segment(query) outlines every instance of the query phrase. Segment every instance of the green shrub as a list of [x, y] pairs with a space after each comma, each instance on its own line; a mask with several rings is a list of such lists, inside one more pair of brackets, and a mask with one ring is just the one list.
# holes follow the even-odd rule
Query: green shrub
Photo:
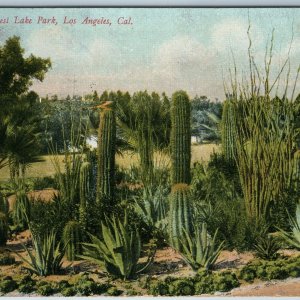
[[234, 288], [239, 286], [240, 284], [237, 277], [235, 273], [229, 272], [223, 272], [215, 275], [213, 279], [213, 283], [215, 291], [225, 292], [229, 291]]
[[284, 269], [287, 273], [289, 277], [293, 277], [295, 278], [300, 277], [300, 267], [299, 262], [291, 262], [284, 266]]
[[247, 265], [241, 269], [239, 274], [239, 278], [248, 282], [253, 282], [256, 277], [257, 279], [257, 267], [249, 264], [250, 265]]
[[44, 296], [48, 296], [52, 295], [56, 292], [52, 285], [50, 283], [42, 282], [37, 286], [37, 288], [36, 292], [41, 295]]
[[21, 283], [20, 283], [18, 287], [18, 291], [25, 294], [29, 294], [35, 291], [35, 282], [33, 281], [29, 281], [31, 282]]
[[108, 296], [118, 296], [122, 294], [123, 292], [124, 291], [120, 290], [116, 287], [112, 287], [108, 289], [106, 293]]
[[61, 290], [61, 294], [65, 297], [69, 297], [77, 295], [75, 294], [77, 293], [75, 288], [73, 287], [65, 287], [65, 288]]
[[266, 272], [267, 278], [268, 280], [279, 279], [284, 279], [288, 277], [287, 271], [282, 268], [278, 266], [274, 265], [267, 265], [266, 268]]
[[165, 296], [169, 294], [169, 287], [168, 283], [161, 281], [157, 281], [150, 283], [148, 290], [148, 293], [154, 296]]
[[190, 278], [186, 278], [184, 279], [176, 280], [172, 282], [169, 286], [169, 294], [172, 296], [183, 296], [194, 295], [195, 291], [194, 285], [192, 279]]
[[130, 289], [126, 291], [126, 295], [129, 296], [136, 296], [141, 295], [141, 293], [133, 289]]
[[18, 287], [16, 282], [10, 277], [7, 277], [3, 279], [0, 283], [0, 292], [4, 294], [8, 293], [13, 291]]
[[14, 262], [16, 262], [14, 257], [8, 253], [2, 253], [4, 254], [0, 254], [0, 265], [4, 266], [5, 265], [12, 265], [16, 263]]
[[111, 285], [104, 283], [96, 283], [93, 279], [86, 277], [88, 276], [83, 276], [78, 280], [74, 286], [76, 292], [83, 296], [85, 296], [101, 294], [105, 293], [111, 286]]

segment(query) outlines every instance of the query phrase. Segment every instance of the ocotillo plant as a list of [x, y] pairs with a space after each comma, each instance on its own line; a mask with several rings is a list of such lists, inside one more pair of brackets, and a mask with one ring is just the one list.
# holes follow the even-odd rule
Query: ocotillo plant
[[235, 114], [234, 106], [233, 102], [229, 99], [224, 102], [222, 115], [221, 126], [222, 149], [226, 160], [231, 161], [235, 160], [236, 154], [236, 140], [235, 142], [236, 137], [235, 126], [234, 121], [235, 123], [234, 112]]
[[103, 206], [112, 205], [114, 200], [115, 178], [115, 153], [116, 149], [115, 145], [116, 141], [116, 123], [115, 114], [112, 102], [108, 101], [103, 104], [99, 106], [100, 110], [100, 120], [98, 136], [98, 163], [97, 186], [97, 202]]
[[296, 159], [293, 154], [293, 148], [296, 132], [293, 123], [293, 113], [291, 104], [287, 99], [283, 100], [279, 103], [277, 99], [272, 100], [265, 98], [258, 97], [246, 100], [242, 100], [234, 106], [243, 105], [245, 114], [236, 114], [236, 131], [237, 159], [236, 159], [245, 201], [248, 216], [255, 221], [257, 225], [268, 220], [270, 209], [270, 205], [275, 201], [283, 201], [284, 192], [288, 190], [292, 182], [294, 174]]
[[185, 235], [190, 233], [192, 224], [192, 214], [190, 202], [190, 190], [188, 185], [184, 183], [181, 183], [173, 185], [170, 197], [169, 225], [169, 237], [171, 245], [176, 249], [181, 250], [181, 243], [180, 241]]
[[255, 63], [251, 47], [252, 43], [250, 35], [250, 24], [248, 33], [249, 41], [248, 53], [250, 74], [248, 82], [237, 83], [237, 76], [235, 71], [235, 78], [231, 80], [232, 91], [226, 94], [232, 94], [233, 98], [236, 138], [236, 162], [244, 196], [247, 215], [258, 226], [265, 222], [269, 223], [270, 209], [272, 204], [287, 200], [286, 193], [290, 188], [295, 172], [294, 164], [299, 160], [295, 155], [295, 142], [299, 132], [295, 127], [295, 118], [293, 108], [293, 99], [300, 68], [297, 73], [290, 100], [287, 99], [289, 77], [290, 73], [287, 70], [287, 77], [282, 96], [272, 99], [271, 92], [278, 96], [278, 88], [281, 77], [289, 61], [289, 56], [285, 61], [280, 71], [272, 82], [270, 78], [270, 70], [272, 61], [273, 35], [271, 41], [270, 46], [266, 48], [265, 61], [265, 74], [260, 74], [260, 70]]
[[171, 150], [172, 172], [172, 183], [175, 184], [180, 183], [184, 183], [189, 184], [191, 179], [190, 171], [191, 155], [191, 140], [190, 117], [190, 104], [188, 95], [183, 91], [179, 91], [174, 93], [172, 97], [171, 116]]
[[82, 250], [82, 248], [81, 244], [83, 241], [83, 234], [81, 226], [77, 221], [70, 221], [65, 225], [63, 233], [63, 241], [65, 246], [67, 258], [70, 262], [71, 261], [75, 260], [76, 256], [77, 255], [81, 254]]

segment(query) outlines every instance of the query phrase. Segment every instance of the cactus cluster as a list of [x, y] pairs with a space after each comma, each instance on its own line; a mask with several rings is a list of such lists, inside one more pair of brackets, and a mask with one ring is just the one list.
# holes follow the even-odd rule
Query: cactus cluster
[[114, 200], [115, 178], [115, 158], [116, 128], [116, 121], [113, 103], [108, 101], [100, 106], [100, 122], [98, 136], [98, 160], [97, 193], [97, 202], [102, 206], [106, 207], [111, 205]]
[[183, 91], [179, 91], [174, 93], [172, 97], [171, 116], [171, 150], [172, 172], [172, 184], [183, 183], [190, 184], [191, 177], [190, 173], [191, 155], [191, 132], [190, 117], [191, 111], [189, 99], [188, 95]]
[[76, 257], [76, 255], [78, 255], [82, 253], [82, 248], [81, 244], [83, 241], [83, 231], [81, 225], [76, 221], [70, 221], [65, 225], [63, 233], [63, 240], [66, 251], [65, 252], [68, 260], [70, 261], [74, 261]]

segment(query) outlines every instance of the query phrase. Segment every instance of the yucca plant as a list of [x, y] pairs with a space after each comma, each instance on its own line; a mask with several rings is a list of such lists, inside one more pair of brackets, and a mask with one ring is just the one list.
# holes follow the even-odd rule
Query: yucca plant
[[101, 225], [102, 233], [102, 239], [92, 235], [90, 235], [92, 243], [83, 243], [84, 251], [84, 255], [80, 255], [79, 257], [96, 263], [105, 268], [108, 273], [116, 277], [126, 280], [144, 271], [152, 263], [154, 254], [149, 255], [147, 262], [142, 265], [138, 263], [141, 253], [141, 240], [137, 230], [131, 230], [128, 225], [127, 216], [125, 216], [124, 221], [117, 220], [116, 217], [112, 217], [111, 221], [106, 218], [106, 224], [102, 223]]
[[300, 249], [300, 203], [298, 203], [296, 209], [296, 214], [295, 218], [291, 217], [288, 213], [289, 220], [289, 223], [292, 229], [292, 231], [291, 232], [287, 232], [279, 228], [278, 228], [282, 237], [292, 246], [297, 247], [295, 248]]
[[64, 250], [65, 249], [61, 250], [61, 246], [56, 237], [56, 234], [53, 230], [48, 233], [46, 233], [42, 236], [37, 236], [31, 231], [32, 236], [33, 250], [35, 251], [30, 251], [23, 243], [22, 246], [29, 256], [29, 259], [22, 256], [17, 252], [15, 252], [20, 258], [24, 262], [28, 265], [27, 269], [31, 272], [40, 276], [46, 276], [56, 274], [58, 274], [62, 267], [62, 259], [64, 255]]
[[213, 237], [211, 237], [207, 230], [207, 226], [206, 223], [201, 223], [200, 229], [197, 225], [193, 233], [189, 233], [184, 230], [184, 233], [180, 241], [181, 246], [179, 251], [185, 260], [191, 267], [195, 271], [199, 270], [200, 268], [211, 269], [215, 263], [223, 247], [224, 242], [223, 242], [216, 246], [216, 238], [218, 230], [215, 233]]

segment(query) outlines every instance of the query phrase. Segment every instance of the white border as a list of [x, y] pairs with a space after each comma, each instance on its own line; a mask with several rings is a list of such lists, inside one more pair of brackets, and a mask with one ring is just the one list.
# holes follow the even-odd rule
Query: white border
[[13, 7], [17, 6], [24, 7], [29, 7], [36, 6], [41, 7], [45, 6], [50, 7], [68, 6], [69, 7], [80, 6], [84, 7], [99, 6], [106, 6], [111, 7], [115, 6], [119, 7], [126, 6], [136, 6], [141, 7], [145, 6], [172, 7], [172, 6], [179, 7], [195, 6], [212, 7], [247, 7], [251, 6], [260, 7], [268, 6], [272, 7], [277, 6], [283, 7], [296, 6], [300, 6], [300, 0], [245, 0], [247, 1], [239, 0], [124, 0], [61, 0], [0, 0], [0, 6], [6, 6]]

